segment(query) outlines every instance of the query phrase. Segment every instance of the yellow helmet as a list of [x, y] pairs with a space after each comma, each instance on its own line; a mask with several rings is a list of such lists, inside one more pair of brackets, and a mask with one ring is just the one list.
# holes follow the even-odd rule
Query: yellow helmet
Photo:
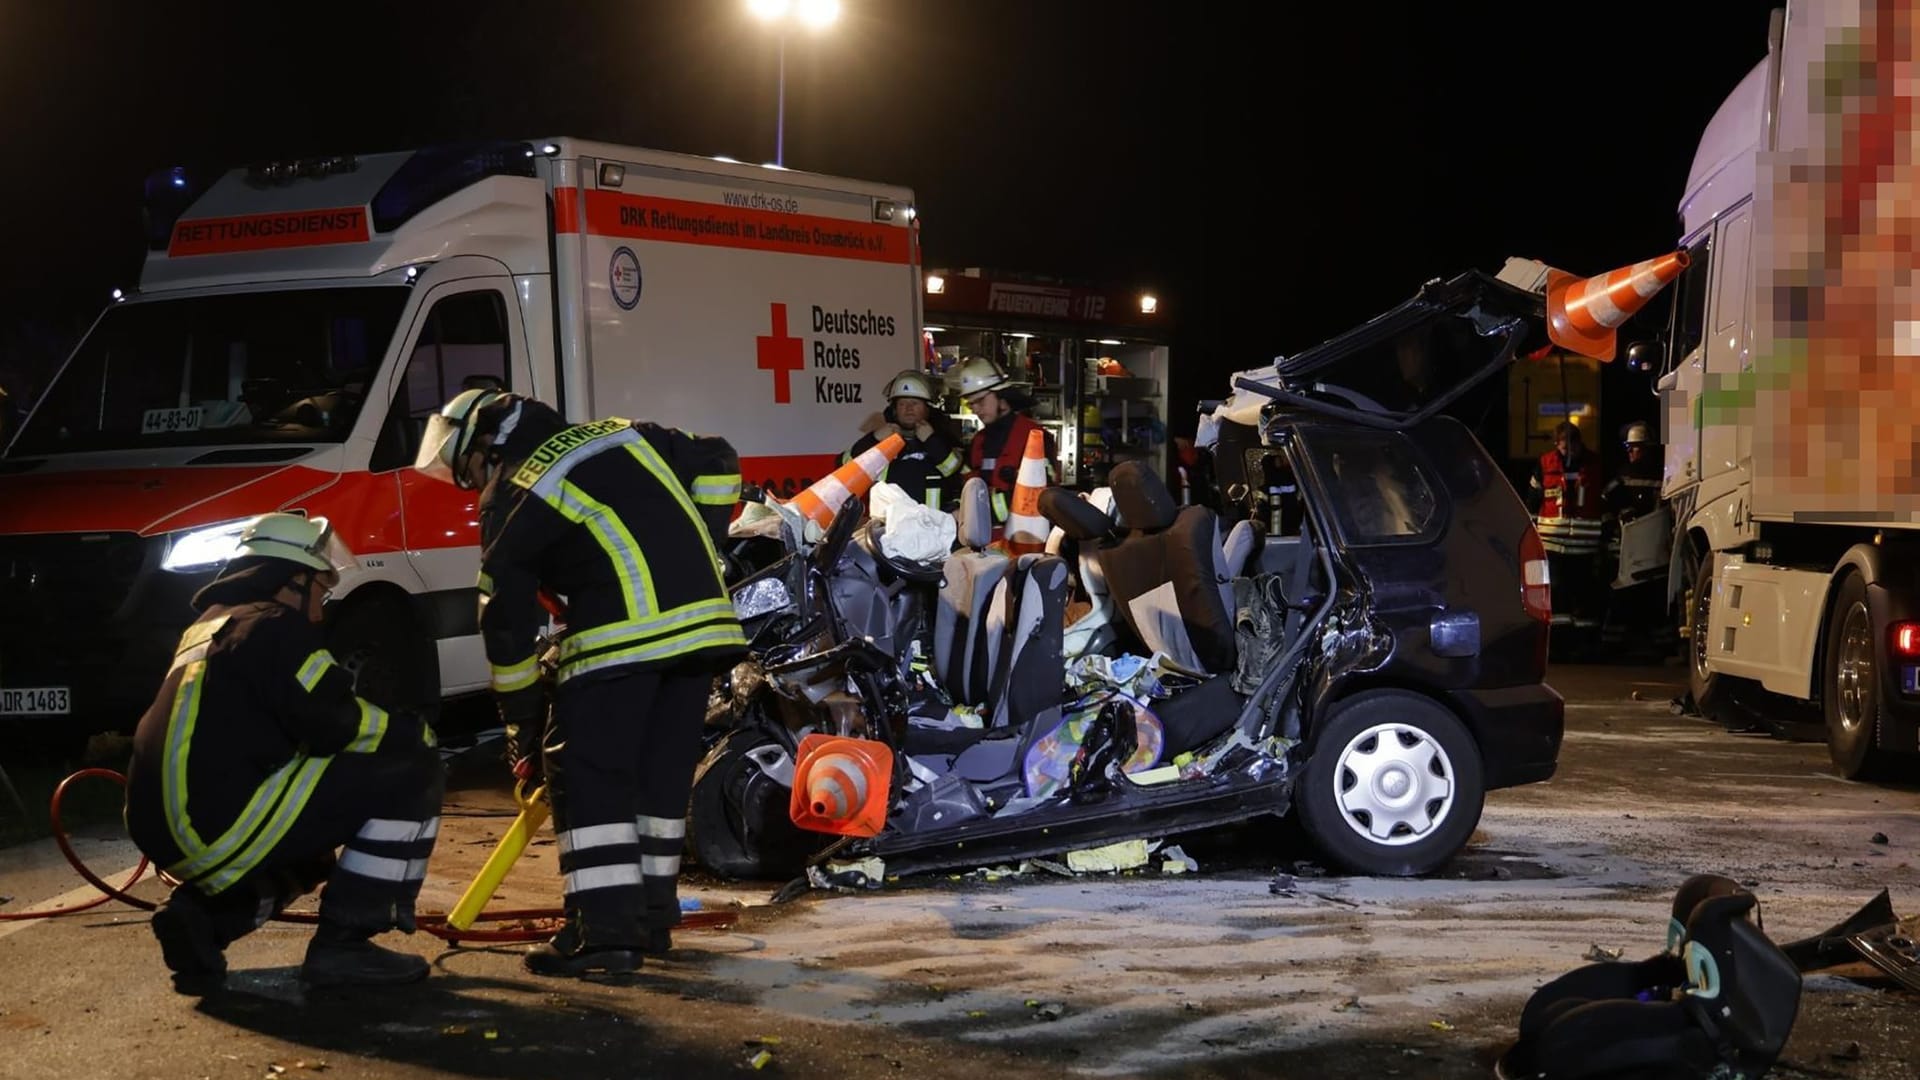
[[954, 368], [950, 378], [957, 387], [962, 398], [970, 398], [979, 393], [1002, 390], [1013, 385], [1013, 380], [990, 357], [968, 357]]
[[243, 528], [233, 557], [257, 556], [289, 561], [319, 571], [337, 574], [342, 567], [338, 561], [338, 549], [329, 520], [323, 517], [309, 518], [292, 513], [276, 512], [263, 515], [250, 522]]
[[470, 450], [476, 431], [475, 419], [484, 407], [508, 396], [505, 392], [490, 388], [474, 388], [464, 390], [453, 398], [436, 414], [429, 418], [414, 465], [416, 469], [432, 477], [461, 486], [455, 462]]
[[902, 397], [919, 399], [932, 403], [938, 400], [931, 380], [918, 370], [909, 369], [897, 373], [884, 388], [883, 399], [889, 402]]

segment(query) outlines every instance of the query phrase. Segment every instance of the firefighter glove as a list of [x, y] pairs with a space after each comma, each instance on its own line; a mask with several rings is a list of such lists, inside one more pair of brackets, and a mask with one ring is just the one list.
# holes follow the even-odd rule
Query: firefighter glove
[[529, 687], [496, 696], [496, 705], [505, 731], [507, 758], [517, 775], [531, 771], [532, 756], [537, 753], [545, 732], [548, 711], [544, 684], [536, 683]]

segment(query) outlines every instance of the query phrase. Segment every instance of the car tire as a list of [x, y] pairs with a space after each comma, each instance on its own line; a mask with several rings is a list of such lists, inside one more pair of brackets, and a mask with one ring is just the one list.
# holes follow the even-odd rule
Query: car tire
[[688, 813], [687, 850], [705, 871], [724, 878], [756, 880], [789, 880], [803, 873], [808, 859], [835, 838], [799, 829], [790, 818], [791, 788], [769, 777], [748, 755], [755, 750], [776, 744], [768, 733], [741, 729], [729, 733], [713, 744], [695, 771]]
[[434, 641], [421, 630], [409, 600], [397, 593], [379, 589], [347, 598], [337, 611], [326, 612], [325, 641], [336, 662], [348, 668], [358, 696], [382, 708], [414, 710], [430, 725], [438, 722], [440, 710], [438, 659]]
[[[1368, 690], [1336, 704], [1319, 727], [1295, 790], [1293, 808], [1309, 841], [1331, 863], [1348, 872], [1380, 876], [1412, 876], [1430, 873], [1461, 852], [1478, 824], [1486, 795], [1480, 748], [1464, 724], [1446, 707], [1426, 695], [1399, 689]], [[1427, 796], [1422, 800], [1414, 784], [1421, 784]]]
[[1864, 578], [1855, 571], [1844, 576], [1826, 622], [1823, 641], [1822, 693], [1828, 749], [1836, 774], [1848, 780], [1871, 780], [1889, 775], [1896, 756], [1880, 748], [1880, 735], [1884, 726], [1880, 674], [1876, 659], [1876, 634], [1866, 601], [1867, 587]]

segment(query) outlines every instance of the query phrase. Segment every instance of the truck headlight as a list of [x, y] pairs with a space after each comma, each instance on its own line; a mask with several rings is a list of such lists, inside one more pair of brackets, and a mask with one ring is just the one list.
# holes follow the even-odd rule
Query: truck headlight
[[219, 565], [230, 559], [238, 549], [242, 532], [251, 519], [242, 519], [185, 532], [174, 536], [161, 565], [164, 570], [179, 572], [192, 572]]

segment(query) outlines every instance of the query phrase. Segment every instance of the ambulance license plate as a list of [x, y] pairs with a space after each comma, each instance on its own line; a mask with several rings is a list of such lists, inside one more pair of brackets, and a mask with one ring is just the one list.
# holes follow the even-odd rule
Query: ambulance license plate
[[70, 694], [68, 687], [0, 689], [0, 716], [68, 715], [71, 711]]

